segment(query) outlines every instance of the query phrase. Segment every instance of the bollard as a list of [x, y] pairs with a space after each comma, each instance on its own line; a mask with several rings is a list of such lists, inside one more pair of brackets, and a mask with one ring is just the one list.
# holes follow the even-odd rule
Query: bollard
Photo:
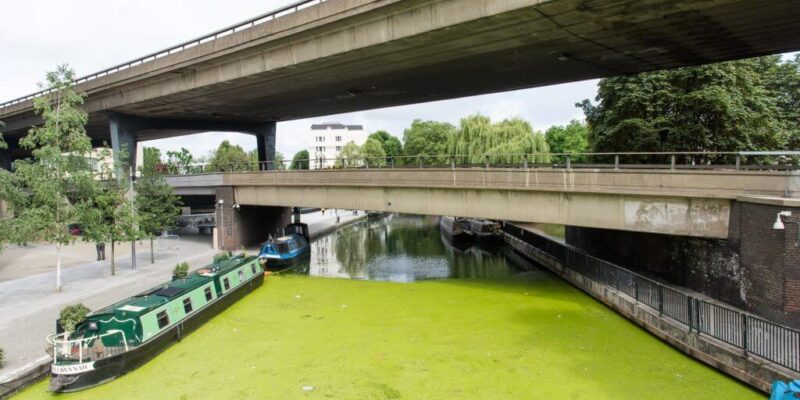
[[670, 169], [673, 170], [675, 169], [676, 163], [676, 156], [672, 154], [670, 158], [671, 160], [670, 166], [671, 165]]
[[619, 155], [615, 155], [614, 158], [614, 168], [615, 170], [619, 170]]

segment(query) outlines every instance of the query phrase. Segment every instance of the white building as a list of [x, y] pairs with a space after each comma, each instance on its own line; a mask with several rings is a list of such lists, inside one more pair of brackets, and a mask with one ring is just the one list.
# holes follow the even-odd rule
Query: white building
[[368, 138], [368, 134], [364, 129], [362, 125], [346, 125], [338, 123], [323, 123], [321, 124], [312, 124], [310, 131], [310, 140], [307, 149], [312, 160], [317, 160], [310, 163], [310, 169], [327, 168], [334, 167], [335, 161], [344, 145], [351, 141], [360, 146], [364, 144]]

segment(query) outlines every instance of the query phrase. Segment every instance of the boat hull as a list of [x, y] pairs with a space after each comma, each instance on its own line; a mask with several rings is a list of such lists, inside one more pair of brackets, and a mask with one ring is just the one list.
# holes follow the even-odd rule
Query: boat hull
[[54, 392], [74, 392], [89, 388], [117, 378], [149, 361], [161, 352], [193, 331], [243, 297], [262, 285], [264, 278], [264, 274], [258, 274], [254, 278], [231, 291], [216, 301], [140, 346], [124, 353], [95, 361], [92, 370], [73, 375], [63, 375], [52, 373], [50, 390]]
[[440, 231], [452, 242], [462, 244], [471, 242], [473, 238], [469, 231], [464, 228], [463, 223], [454, 219], [453, 217], [442, 216], [439, 220]]

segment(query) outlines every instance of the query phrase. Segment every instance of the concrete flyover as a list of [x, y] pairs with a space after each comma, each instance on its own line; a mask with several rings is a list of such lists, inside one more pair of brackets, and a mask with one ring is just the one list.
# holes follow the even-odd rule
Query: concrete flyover
[[233, 188], [233, 202], [252, 206], [290, 206], [353, 209], [435, 215], [467, 216], [526, 222], [552, 223], [576, 226], [712, 238], [728, 238], [732, 211], [736, 202], [800, 202], [800, 171], [622, 170], [596, 169], [554, 169], [447, 168], [441, 169], [380, 169], [219, 173], [167, 177], [178, 195], [214, 194], [222, 188]]
[[[89, 134], [97, 141], [108, 139], [117, 144], [207, 130], [231, 129], [263, 135], [266, 149], [272, 137], [270, 122], [444, 99], [593, 78], [721, 61], [800, 49], [800, 8], [795, 0], [459, 0], [313, 0], [302, 7], [261, 17], [77, 80], [77, 90], [87, 94], [85, 107], [89, 114]], [[33, 113], [31, 96], [0, 104], [0, 119], [7, 123], [3, 131], [12, 144], [32, 126], [40, 122]], [[128, 125], [125, 119], [137, 119]]]

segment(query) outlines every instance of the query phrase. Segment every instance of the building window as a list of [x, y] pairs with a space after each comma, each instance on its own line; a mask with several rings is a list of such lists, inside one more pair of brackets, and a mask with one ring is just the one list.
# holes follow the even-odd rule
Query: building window
[[243, 270], [239, 270], [238, 272], [238, 276], [241, 283], [242, 282], [244, 281], [244, 274]]
[[341, 142], [342, 141], [342, 137], [340, 136], [336, 136], [336, 140], [337, 142]]
[[230, 283], [228, 278], [227, 277], [223, 279], [223, 286], [226, 291], [230, 289]]
[[316, 151], [319, 152], [324, 152], [325, 148], [323, 147], [316, 147]]
[[169, 325], [169, 318], [166, 311], [162, 311], [157, 314], [157, 321], [159, 329], [163, 329], [165, 327]]
[[336, 146], [336, 151], [341, 151], [341, 146]]
[[206, 287], [204, 293], [205, 293], [205, 297], [207, 301], [211, 301], [213, 298], [212, 292], [210, 287]]
[[183, 301], [183, 305], [185, 313], [187, 314], [191, 313], [193, 309], [192, 304], [191, 298], [185, 298]]
[[251, 265], [251, 271], [254, 276], [256, 273], [256, 269], [255, 265]]

